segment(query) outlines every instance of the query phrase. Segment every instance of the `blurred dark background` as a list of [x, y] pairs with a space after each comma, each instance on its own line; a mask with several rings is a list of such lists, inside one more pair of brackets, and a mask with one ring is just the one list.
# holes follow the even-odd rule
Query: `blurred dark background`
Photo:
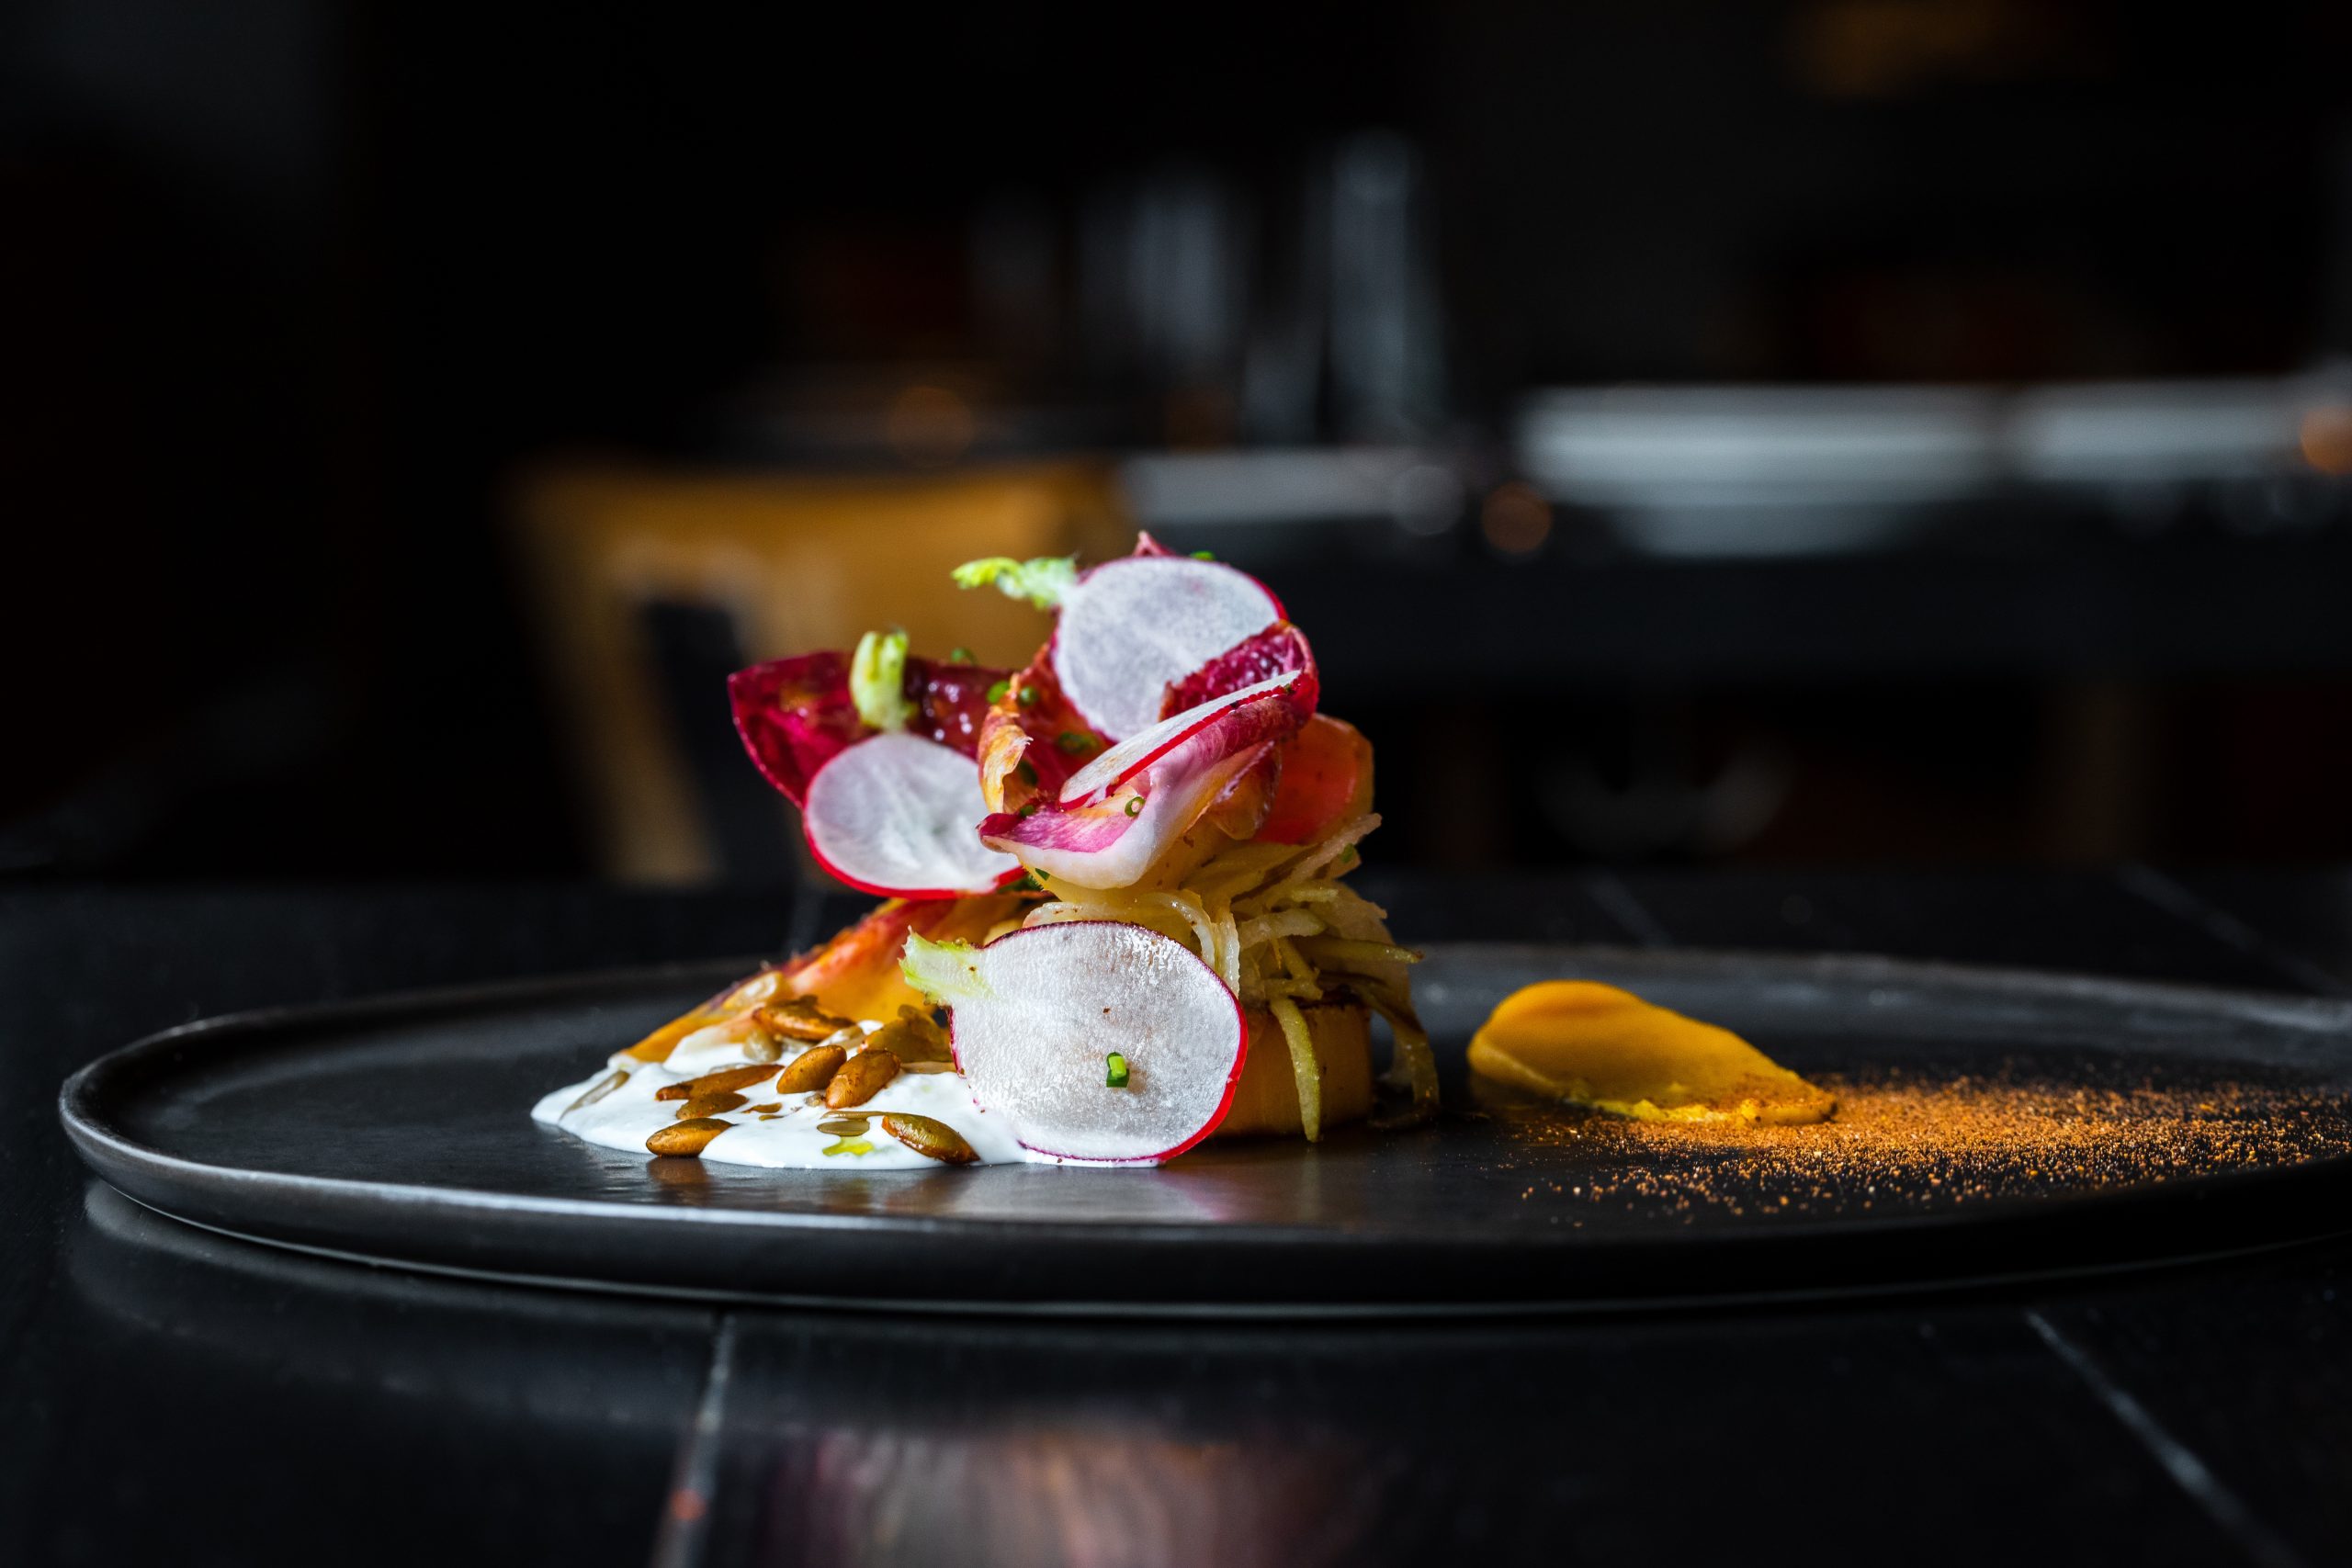
[[721, 18], [669, 6], [40, 0], [0, 17], [0, 484], [10, 743], [0, 776], [0, 872], [36, 875], [778, 877], [790, 868], [782, 813], [732, 755], [718, 680], [729, 666], [896, 620], [1009, 659], [1027, 634], [993, 608], [932, 604], [943, 562], [1007, 549], [1114, 547], [1133, 523], [1264, 572], [1317, 642], [1329, 705], [1380, 741], [1385, 861], [1445, 868], [1582, 862], [2315, 861], [2352, 851], [2352, 7], [2188, 8], [1963, 0], [1185, 6], [1144, 31], [1101, 7], [762, 8]]

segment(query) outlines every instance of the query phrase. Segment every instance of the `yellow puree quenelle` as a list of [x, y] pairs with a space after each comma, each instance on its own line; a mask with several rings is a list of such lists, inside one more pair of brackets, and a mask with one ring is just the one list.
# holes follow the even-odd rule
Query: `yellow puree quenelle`
[[1618, 987], [1588, 981], [1549, 981], [1524, 987], [1502, 1001], [1472, 1040], [1468, 1059], [1474, 1071], [1502, 1083], [1639, 1120], [1792, 1125], [1824, 1121], [1836, 1110], [1835, 1098], [1780, 1066], [1735, 1033], [1658, 1007]]

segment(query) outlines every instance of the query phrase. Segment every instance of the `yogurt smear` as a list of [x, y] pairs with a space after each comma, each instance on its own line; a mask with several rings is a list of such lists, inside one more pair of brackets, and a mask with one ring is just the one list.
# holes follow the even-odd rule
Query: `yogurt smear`
[[[769, 1079], [742, 1089], [746, 1104], [718, 1118], [731, 1125], [702, 1148], [700, 1158], [773, 1168], [873, 1169], [940, 1168], [942, 1164], [910, 1148], [883, 1130], [881, 1116], [892, 1112], [922, 1114], [945, 1124], [963, 1136], [983, 1163], [1062, 1163], [1023, 1147], [1011, 1127], [976, 1104], [964, 1076], [944, 1064], [911, 1064], [861, 1105], [838, 1111], [825, 1106], [821, 1094], [783, 1096]], [[598, 1073], [547, 1094], [532, 1110], [532, 1118], [597, 1145], [646, 1156], [648, 1137], [676, 1121], [683, 1101], [655, 1099], [659, 1089], [716, 1070], [753, 1062], [741, 1042], [727, 1039], [724, 1026], [713, 1025], [684, 1037], [663, 1062], [650, 1062], [618, 1051]], [[627, 1079], [591, 1103], [579, 1102], [616, 1070], [628, 1073]], [[862, 1134], [820, 1131], [820, 1123], [865, 1119]], [[802, 1053], [796, 1049], [773, 1065], [780, 1072]]]

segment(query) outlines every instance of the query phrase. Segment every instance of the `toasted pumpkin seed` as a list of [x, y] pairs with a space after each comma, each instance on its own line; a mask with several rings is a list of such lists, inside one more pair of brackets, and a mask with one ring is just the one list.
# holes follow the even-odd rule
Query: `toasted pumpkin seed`
[[818, 1005], [813, 998], [804, 996], [792, 998], [758, 1008], [756, 1016], [763, 1026], [778, 1036], [808, 1042], [822, 1041], [850, 1024], [851, 1021], [828, 1013]]
[[821, 1045], [807, 1050], [783, 1067], [776, 1083], [777, 1092], [787, 1095], [814, 1092], [827, 1086], [847, 1060], [848, 1053], [840, 1046]]
[[818, 1131], [838, 1137], [851, 1137], [864, 1134], [868, 1131], [869, 1118], [863, 1116], [845, 1116], [826, 1119], [819, 1122]]
[[657, 1100], [691, 1100], [706, 1095], [742, 1089], [775, 1075], [777, 1069], [772, 1066], [755, 1064], [716, 1070], [694, 1078], [664, 1086], [655, 1093]]
[[899, 1072], [899, 1059], [888, 1049], [870, 1046], [848, 1060], [827, 1086], [824, 1101], [829, 1108], [838, 1110], [864, 1103], [888, 1083]]
[[881, 1117], [882, 1129], [909, 1148], [931, 1159], [953, 1165], [975, 1163], [978, 1156], [971, 1145], [952, 1127], [933, 1118], [911, 1113], [891, 1112]]
[[952, 1057], [946, 1034], [928, 1013], [912, 1007], [900, 1006], [897, 1020], [886, 1024], [871, 1037], [870, 1043], [889, 1049], [903, 1064], [948, 1062]]
[[732, 1091], [721, 1091], [698, 1096], [685, 1102], [677, 1114], [680, 1121], [717, 1116], [741, 1108], [746, 1102], [746, 1095]]
[[627, 1082], [631, 1075], [627, 1069], [616, 1069], [584, 1091], [565, 1109], [564, 1115], [594, 1104]]
[[703, 1118], [674, 1122], [657, 1131], [647, 1138], [646, 1147], [656, 1156], [697, 1157], [717, 1136], [729, 1129], [732, 1123], [713, 1118]]

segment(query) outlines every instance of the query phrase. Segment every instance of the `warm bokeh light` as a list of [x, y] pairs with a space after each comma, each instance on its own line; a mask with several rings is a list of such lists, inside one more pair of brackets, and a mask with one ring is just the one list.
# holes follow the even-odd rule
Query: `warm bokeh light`
[[2352, 404], [2332, 404], [2315, 407], [2306, 412], [2300, 423], [2299, 443], [2303, 458], [2313, 468], [2329, 475], [2352, 475]]
[[1531, 485], [1518, 480], [1499, 486], [1487, 495], [1482, 506], [1480, 526], [1485, 538], [1497, 550], [1514, 557], [1531, 555], [1542, 547], [1552, 530], [1552, 510], [1549, 502]]

